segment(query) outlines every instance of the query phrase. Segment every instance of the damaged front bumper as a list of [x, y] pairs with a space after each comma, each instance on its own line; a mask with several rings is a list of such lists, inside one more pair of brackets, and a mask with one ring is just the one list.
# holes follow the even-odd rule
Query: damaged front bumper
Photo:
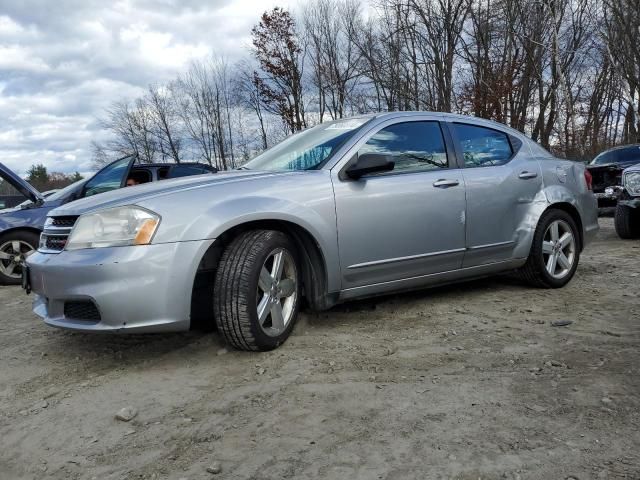
[[121, 332], [144, 333], [188, 330], [190, 326], [191, 293], [199, 261], [214, 240], [205, 240], [141, 246], [117, 247], [63, 251], [57, 254], [35, 253], [28, 257], [29, 284], [35, 295], [32, 310], [51, 326], [88, 332]]

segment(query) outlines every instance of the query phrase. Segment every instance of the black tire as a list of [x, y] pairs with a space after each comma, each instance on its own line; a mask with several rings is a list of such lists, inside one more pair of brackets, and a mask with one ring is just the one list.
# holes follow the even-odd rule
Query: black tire
[[[218, 331], [222, 334], [226, 341], [236, 349], [252, 351], [265, 351], [274, 349], [283, 343], [289, 336], [294, 326], [300, 302], [301, 282], [302, 277], [296, 249], [291, 239], [282, 232], [270, 230], [255, 230], [241, 234], [230, 243], [222, 255], [216, 274], [214, 289], [214, 316]], [[263, 299], [266, 293], [260, 294], [259, 287], [260, 274], [263, 267], [269, 260], [275, 251], [286, 251], [289, 259], [289, 269], [295, 268], [295, 282], [288, 284], [288, 289], [292, 292], [293, 302], [289, 304], [290, 319], [282, 331], [261, 325], [258, 318], [258, 301]], [[286, 302], [289, 296], [282, 300], [272, 300]]]
[[[539, 221], [535, 232], [529, 256], [525, 265], [519, 269], [518, 273], [526, 282], [535, 287], [542, 288], [560, 288], [567, 284], [572, 278], [578, 266], [580, 254], [580, 239], [577, 226], [572, 217], [564, 211], [555, 209], [551, 209], [544, 212]], [[573, 263], [565, 276], [561, 278], [556, 278], [548, 272], [545, 263], [543, 252], [543, 245], [544, 237], [550, 225], [554, 222], [559, 220], [565, 222], [570, 228], [573, 234], [575, 241], [575, 247]]]
[[623, 239], [635, 239], [640, 238], [640, 213], [635, 209], [625, 205], [617, 205], [615, 213], [615, 230], [619, 237]]
[[[34, 232], [22, 230], [15, 230], [0, 236], [0, 253], [15, 253], [12, 245], [14, 241], [23, 242], [20, 246], [21, 248], [21, 258], [24, 258], [24, 254], [27, 250], [25, 244], [29, 246], [32, 250], [36, 250], [39, 243], [39, 235]], [[1, 265], [0, 266], [0, 285], [17, 285], [21, 284], [21, 268], [15, 265], [10, 276], [6, 273], [10, 270], [11, 260], [0, 258]]]

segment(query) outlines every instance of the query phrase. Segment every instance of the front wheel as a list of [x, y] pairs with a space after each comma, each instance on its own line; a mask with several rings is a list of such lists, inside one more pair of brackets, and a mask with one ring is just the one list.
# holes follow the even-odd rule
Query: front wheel
[[635, 209], [625, 205], [618, 204], [616, 208], [615, 217], [615, 230], [619, 237], [623, 239], [633, 239], [640, 238], [640, 213]]
[[38, 246], [39, 238], [38, 234], [28, 231], [14, 231], [0, 236], [0, 285], [15, 285], [21, 283], [22, 271], [22, 266], [27, 256], [34, 252]]
[[545, 212], [538, 222], [529, 256], [526, 263], [519, 271], [527, 282], [534, 286], [544, 288], [560, 288], [567, 284], [573, 277], [577, 268], [580, 256], [578, 230], [574, 220], [569, 214], [561, 210], [552, 209]]
[[218, 330], [231, 345], [240, 350], [264, 351], [276, 348], [286, 340], [292, 331], [297, 315], [300, 297], [300, 271], [297, 253], [295, 246], [288, 236], [281, 232], [270, 230], [256, 230], [243, 233], [233, 240], [223, 254], [217, 271], [214, 287], [214, 315]]

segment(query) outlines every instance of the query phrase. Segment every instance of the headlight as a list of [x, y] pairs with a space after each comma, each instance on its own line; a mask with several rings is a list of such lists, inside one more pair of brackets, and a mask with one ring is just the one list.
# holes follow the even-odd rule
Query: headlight
[[628, 192], [632, 195], [640, 195], [640, 172], [629, 172], [624, 177], [624, 185]]
[[114, 208], [80, 216], [75, 225], [68, 239], [65, 250], [106, 247], [136, 245], [145, 245], [150, 243], [160, 222], [160, 217], [154, 213], [138, 207], [129, 206]]

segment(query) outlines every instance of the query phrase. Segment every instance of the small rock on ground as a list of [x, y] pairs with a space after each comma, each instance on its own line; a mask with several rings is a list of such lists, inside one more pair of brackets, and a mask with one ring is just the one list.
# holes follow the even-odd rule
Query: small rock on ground
[[218, 474], [222, 472], [222, 468], [220, 462], [214, 462], [208, 467], [206, 469], [207, 472], [213, 474]]
[[127, 406], [118, 411], [115, 416], [116, 419], [124, 422], [128, 422], [137, 416], [138, 411], [134, 408], [135, 407]]
[[554, 320], [556, 321], [552, 321], [551, 324], [553, 326], [559, 327], [560, 326], [567, 326], [573, 323], [573, 321], [571, 320]]

